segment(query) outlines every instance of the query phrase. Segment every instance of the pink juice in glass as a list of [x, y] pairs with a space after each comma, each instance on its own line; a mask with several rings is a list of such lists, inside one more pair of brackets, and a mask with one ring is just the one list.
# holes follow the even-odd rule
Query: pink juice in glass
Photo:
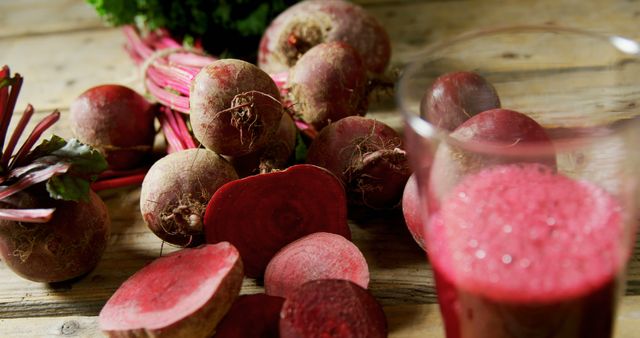
[[599, 338], [612, 337], [617, 281], [629, 252], [623, 248], [623, 224], [620, 206], [615, 198], [604, 190], [590, 183], [570, 179], [540, 164], [514, 164], [492, 167], [467, 177], [442, 199], [440, 209], [431, 216], [426, 238], [429, 257], [434, 269], [440, 306], [448, 338], [557, 338], [588, 337]]

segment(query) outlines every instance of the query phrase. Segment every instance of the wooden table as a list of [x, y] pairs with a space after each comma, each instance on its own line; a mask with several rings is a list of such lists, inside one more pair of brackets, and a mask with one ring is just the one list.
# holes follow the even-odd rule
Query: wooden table
[[[120, 83], [141, 91], [141, 81], [136, 68], [122, 49], [124, 39], [120, 30], [104, 26], [91, 9], [80, 0], [0, 0], [0, 64], [9, 64], [13, 71], [22, 73], [26, 80], [17, 107], [21, 111], [28, 102], [34, 105], [40, 117], [58, 107], [64, 116], [51, 132], [70, 137], [66, 121], [69, 103], [88, 87], [105, 83]], [[101, 335], [97, 327], [96, 315], [110, 295], [128, 276], [161, 253], [161, 241], [144, 226], [138, 207], [139, 189], [132, 188], [101, 193], [109, 208], [113, 223], [113, 234], [102, 260], [95, 270], [80, 280], [71, 283], [43, 284], [29, 282], [16, 276], [0, 262], [0, 337], [96, 337]], [[392, 37], [394, 52], [393, 64], [401, 64], [410, 52], [419, 46], [443, 39], [473, 28], [517, 23], [569, 25], [604, 32], [614, 32], [640, 39], [640, 0], [585, 1], [525, 0], [509, 4], [502, 1], [464, 1], [358, 0], [361, 4], [382, 21]], [[364, 253], [371, 270], [370, 289], [384, 306], [389, 321], [391, 337], [444, 337], [436, 302], [432, 272], [422, 251], [414, 244], [405, 228], [400, 212], [388, 214], [364, 214], [350, 222], [354, 240]], [[632, 338], [640, 336], [640, 246], [637, 245], [630, 265], [628, 287], [618, 317], [616, 338]], [[391, 102], [377, 102], [371, 109], [371, 115], [400, 129], [402, 123]], [[254, 293], [263, 291], [254, 280], [246, 279], [241, 293]], [[164, 253], [176, 250], [164, 245]]]

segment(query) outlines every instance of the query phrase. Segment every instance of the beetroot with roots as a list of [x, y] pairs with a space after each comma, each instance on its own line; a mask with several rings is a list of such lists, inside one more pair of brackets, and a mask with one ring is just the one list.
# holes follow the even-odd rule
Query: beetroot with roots
[[421, 207], [420, 198], [418, 188], [417, 178], [415, 174], [412, 174], [407, 182], [403, 193], [402, 202], [402, 209], [403, 215], [407, 228], [418, 245], [424, 250], [424, 239], [423, 218], [421, 213], [424, 212], [423, 207]]
[[[515, 111], [504, 109], [492, 109], [478, 114], [463, 123], [450, 134], [452, 137], [464, 142], [482, 142], [506, 145], [510, 154], [495, 155], [472, 152], [453, 145], [442, 143], [436, 152], [431, 170], [432, 178], [429, 183], [429, 197], [434, 195], [437, 197], [429, 199], [429, 209], [439, 208], [434, 203], [438, 200], [437, 196], [444, 196], [448, 190], [454, 187], [460, 179], [467, 175], [478, 171], [491, 165], [525, 162], [532, 162], [544, 164], [552, 168], [556, 168], [556, 159], [552, 142], [543, 127], [527, 115]], [[519, 148], [534, 146], [540, 152], [540, 156], [524, 156], [527, 152], [517, 152]]]
[[365, 66], [371, 73], [383, 73], [389, 63], [391, 52], [391, 46], [389, 38], [385, 30], [375, 18], [359, 6], [345, 1], [307, 0], [290, 7], [278, 16], [265, 31], [261, 40], [258, 55], [258, 64], [261, 68], [270, 73], [276, 73], [285, 71], [294, 66], [300, 57], [313, 47], [321, 43], [339, 41], [344, 42], [354, 47], [361, 56], [365, 58]]
[[369, 271], [367, 263], [362, 253], [352, 242], [339, 235], [328, 233], [318, 232], [299, 239], [282, 248], [271, 260], [266, 269], [264, 278], [265, 292], [270, 295], [286, 297], [297, 288], [306, 282], [319, 279], [343, 279], [351, 281], [366, 289], [369, 282]]
[[345, 118], [324, 128], [312, 142], [307, 155], [307, 163], [317, 165], [328, 169], [341, 179], [346, 188], [350, 203], [378, 209], [391, 208], [399, 205], [405, 184], [411, 173], [405, 152], [402, 148], [402, 139], [392, 128], [381, 122], [367, 118], [354, 116]]
[[272, 140], [270, 140], [264, 148], [258, 152], [238, 157], [229, 157], [228, 159], [241, 177], [262, 173], [268, 173], [277, 170], [286, 168], [291, 158], [296, 146], [297, 132], [296, 126], [293, 119], [290, 115], [285, 113], [282, 116], [278, 130]]
[[82, 142], [88, 144], [101, 151], [106, 157], [110, 167], [114, 169], [129, 169], [141, 165], [151, 154], [155, 134], [154, 123], [154, 106], [148, 102], [145, 98], [130, 88], [119, 85], [101, 85], [87, 90], [72, 102], [70, 108], [70, 126], [75, 136]]
[[218, 325], [216, 329], [215, 338], [246, 338], [250, 337], [263, 338], [279, 338], [279, 326], [280, 312], [285, 299], [281, 297], [271, 296], [264, 294], [253, 294], [251, 295], [242, 295], [236, 300], [227, 314]]
[[48, 197], [44, 189], [33, 188], [18, 193], [2, 201], [3, 207], [30, 209], [38, 207], [50, 207], [56, 209], [51, 220], [45, 223], [27, 223], [5, 220], [0, 220], [0, 256], [6, 265], [17, 274], [26, 279], [38, 282], [59, 282], [83, 275], [93, 269], [98, 263], [107, 245], [110, 233], [110, 219], [105, 204], [97, 194], [90, 192], [88, 201], [77, 202], [54, 200]]
[[296, 66], [291, 69], [286, 86], [287, 98], [292, 104], [295, 111], [300, 114], [303, 120], [319, 130], [331, 122], [335, 122], [347, 116], [362, 115], [366, 113], [368, 105], [367, 90], [367, 75], [361, 58], [353, 48], [343, 42], [333, 42], [316, 45], [301, 57]]
[[169, 154], [155, 163], [148, 172], [143, 181], [140, 199], [140, 208], [143, 218], [151, 230], [162, 239], [172, 244], [183, 246], [200, 244], [204, 241], [203, 226], [203, 218], [207, 203], [216, 190], [224, 184], [238, 178], [237, 174], [231, 164], [220, 156], [209, 150], [200, 148], [183, 150]]
[[316, 166], [304, 164], [291, 166], [286, 170], [252, 176], [227, 183], [215, 192], [207, 207], [204, 220], [206, 241], [212, 243], [227, 241], [236, 246], [242, 255], [246, 273], [250, 277], [262, 277], [269, 261], [281, 248], [303, 236], [320, 231], [334, 233], [350, 239], [350, 230], [347, 223], [346, 199], [344, 189], [340, 182], [331, 172]]
[[215, 245], [205, 245], [195, 248], [181, 250], [157, 259], [137, 272], [123, 283], [102, 308], [98, 320], [100, 329], [110, 337], [210, 337], [221, 318], [226, 314], [239, 293], [243, 279], [243, 267], [238, 251], [228, 243], [219, 243]]
[[244, 61], [232, 59], [221, 59], [202, 68], [192, 81], [190, 91], [190, 119], [194, 134], [198, 141], [208, 148], [221, 155], [234, 156], [239, 156], [255, 152], [263, 148], [274, 136], [278, 128], [283, 111], [278, 88], [270, 76], [256, 66]]
[[387, 337], [387, 324], [385, 315], [382, 308], [373, 296], [365, 289], [350, 281], [334, 279], [324, 279], [307, 282], [289, 295], [283, 305], [280, 316], [280, 338], [337, 337], [346, 338], [368, 338]]
[[420, 108], [421, 114], [429, 121], [437, 127], [452, 131], [469, 118], [481, 112], [496, 108], [500, 108], [500, 101], [497, 93], [494, 87], [485, 79], [477, 73], [469, 72], [453, 72], [441, 76], [437, 78], [429, 89], [425, 93], [421, 101]]

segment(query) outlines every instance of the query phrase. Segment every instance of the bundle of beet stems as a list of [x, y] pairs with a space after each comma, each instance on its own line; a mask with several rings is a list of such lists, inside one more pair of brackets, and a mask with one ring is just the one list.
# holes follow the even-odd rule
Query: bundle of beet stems
[[[168, 144], [167, 152], [171, 152], [198, 147], [189, 128], [187, 116], [189, 112], [189, 93], [191, 82], [198, 72], [205, 66], [217, 60], [217, 58], [204, 53], [197, 43], [193, 48], [185, 48], [168, 34], [166, 30], [155, 30], [143, 36], [135, 27], [126, 25], [123, 29], [127, 42], [126, 49], [133, 61], [141, 67], [145, 88], [152, 97], [163, 105], [159, 110], [158, 118], [163, 132]], [[317, 133], [311, 126], [300, 119], [293, 116], [299, 130], [312, 139]], [[283, 93], [286, 92], [285, 84], [288, 73], [271, 74], [274, 81]]]

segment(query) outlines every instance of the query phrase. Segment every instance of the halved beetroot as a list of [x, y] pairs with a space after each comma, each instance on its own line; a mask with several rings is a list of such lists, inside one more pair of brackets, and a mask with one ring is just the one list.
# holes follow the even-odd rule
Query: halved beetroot
[[230, 308], [241, 288], [243, 277], [243, 268], [238, 251], [230, 243], [219, 243], [215, 245], [205, 245], [195, 248], [181, 250], [157, 259], [136, 273], [123, 283], [108, 301], [99, 314], [99, 325], [101, 330], [110, 337], [209, 337], [213, 332], [217, 324]]
[[334, 233], [350, 239], [350, 232], [347, 222], [346, 195], [343, 186], [337, 177], [327, 170], [313, 165], [304, 164], [293, 166], [283, 171], [257, 175], [229, 182], [216, 191], [209, 203], [204, 218], [205, 236], [207, 243], [216, 243], [222, 241], [228, 241], [237, 247], [242, 257], [246, 273], [250, 277], [261, 277], [272, 257], [284, 246], [306, 235], [317, 232], [325, 232]]
[[319, 279], [343, 279], [351, 281], [366, 289], [369, 282], [369, 269], [365, 258], [356, 245], [343, 237], [335, 234], [318, 232], [299, 239], [282, 248], [271, 260], [267, 266], [264, 279], [265, 291], [269, 295], [285, 297], [306, 282]]

